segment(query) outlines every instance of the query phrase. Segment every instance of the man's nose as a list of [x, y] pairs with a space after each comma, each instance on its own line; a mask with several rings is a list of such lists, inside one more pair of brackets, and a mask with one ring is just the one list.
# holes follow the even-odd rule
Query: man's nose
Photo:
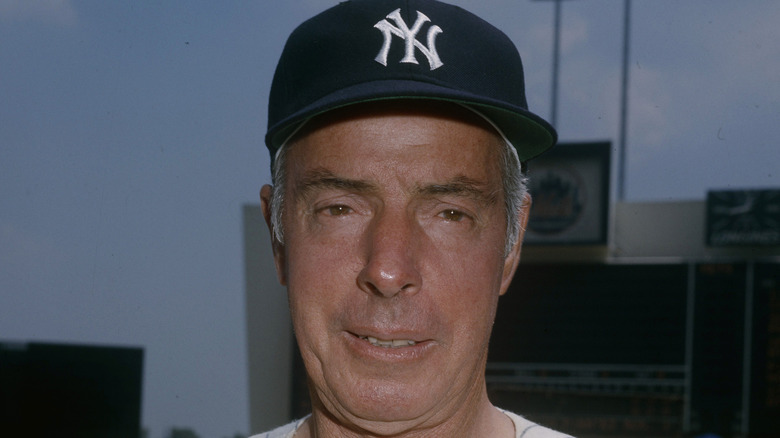
[[402, 212], [392, 213], [384, 212], [373, 220], [364, 237], [365, 264], [359, 275], [358, 282], [361, 289], [368, 293], [389, 298], [401, 293], [412, 294], [418, 292], [422, 284], [422, 279], [417, 266], [416, 254], [420, 244], [419, 237], [415, 240], [416, 234], [414, 221]]

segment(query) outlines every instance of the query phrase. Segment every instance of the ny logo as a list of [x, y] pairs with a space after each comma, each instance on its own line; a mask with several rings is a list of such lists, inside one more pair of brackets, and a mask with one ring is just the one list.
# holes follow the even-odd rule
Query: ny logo
[[427, 36], [427, 47], [416, 39], [417, 34], [425, 23], [431, 21], [428, 17], [417, 10], [417, 18], [411, 30], [401, 16], [400, 9], [397, 9], [386, 16], [395, 22], [395, 26], [385, 19], [376, 23], [374, 27], [380, 30], [384, 37], [384, 42], [380, 51], [375, 60], [386, 67], [388, 55], [392, 42], [392, 36], [395, 35], [401, 38], [405, 41], [405, 55], [400, 62], [407, 63], [418, 64], [415, 54], [415, 48], [420, 50], [427, 58], [431, 71], [443, 66], [436, 50], [435, 42], [437, 35], [443, 32], [439, 26], [434, 25], [430, 26]]

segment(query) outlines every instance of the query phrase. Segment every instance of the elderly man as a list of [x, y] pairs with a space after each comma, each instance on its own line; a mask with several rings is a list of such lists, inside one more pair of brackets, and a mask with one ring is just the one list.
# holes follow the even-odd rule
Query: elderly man
[[557, 134], [549, 124], [527, 110], [520, 57], [511, 41], [494, 27], [460, 8], [430, 0], [355, 0], [339, 4], [302, 24], [289, 38], [278, 65], [271, 90], [267, 142], [272, 158], [274, 188], [265, 185], [261, 191], [262, 208], [275, 242], [273, 246], [278, 280], [287, 287], [295, 334], [307, 371], [313, 411], [310, 416], [257, 437], [560, 437], [564, 436], [493, 406], [487, 397], [485, 377], [488, 343], [499, 297], [507, 290], [519, 260], [522, 237], [530, 205], [521, 164], [555, 144]]

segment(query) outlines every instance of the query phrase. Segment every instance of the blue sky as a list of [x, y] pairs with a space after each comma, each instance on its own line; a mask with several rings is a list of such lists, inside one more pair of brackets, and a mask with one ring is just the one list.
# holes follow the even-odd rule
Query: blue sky
[[[267, 97], [271, 76], [286, 36], [297, 24], [336, 1], [175, 1], [0, 0], [0, 340], [75, 342], [143, 346], [146, 351], [143, 421], [158, 438], [171, 426], [190, 426], [205, 438], [248, 432], [241, 205], [256, 202], [259, 187], [269, 180], [267, 153], [263, 145]], [[773, 0], [633, 0], [627, 182], [628, 201], [666, 201], [703, 199], [710, 188], [780, 188], [780, 17], [780, 2]], [[620, 0], [572, 0], [564, 2], [558, 129], [563, 141], [614, 139], [618, 138], [622, 5]], [[454, 1], [500, 27], [516, 42], [524, 59], [530, 107], [542, 116], [549, 116], [553, 9], [551, 2], [523, 0]]]

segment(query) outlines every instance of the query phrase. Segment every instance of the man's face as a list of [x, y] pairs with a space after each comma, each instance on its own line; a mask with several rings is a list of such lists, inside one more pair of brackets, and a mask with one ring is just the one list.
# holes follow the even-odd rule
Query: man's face
[[[506, 222], [499, 161], [501, 139], [483, 122], [463, 108], [436, 105], [420, 110], [402, 112], [394, 105], [373, 105], [342, 111], [316, 120], [289, 146], [283, 219], [284, 245], [276, 246], [276, 261], [281, 281], [287, 285], [295, 332], [310, 379], [313, 402], [322, 406], [341, 423], [371, 428], [380, 423], [390, 432], [397, 423], [409, 427], [438, 423], [484, 397], [484, 370], [490, 333], [499, 296], [507, 289], [519, 255], [519, 244], [509, 257], [504, 257]], [[268, 208], [267, 189], [264, 193], [264, 207]]]

